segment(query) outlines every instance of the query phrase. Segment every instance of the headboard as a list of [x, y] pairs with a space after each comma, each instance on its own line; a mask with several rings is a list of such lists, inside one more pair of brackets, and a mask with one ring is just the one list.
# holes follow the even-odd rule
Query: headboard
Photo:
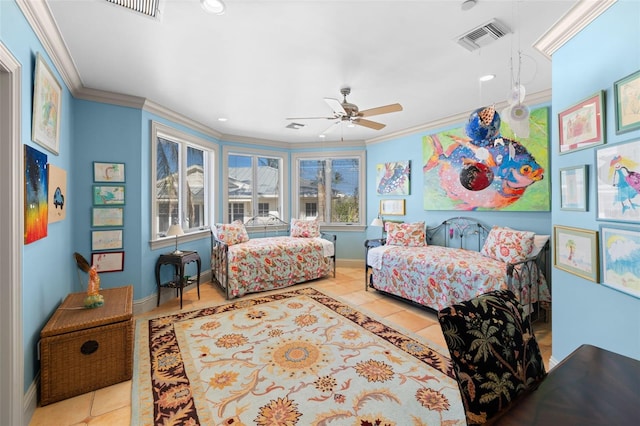
[[244, 224], [248, 233], [253, 234], [260, 233], [263, 237], [272, 236], [283, 236], [288, 235], [290, 230], [289, 223], [285, 222], [276, 216], [271, 214], [264, 216], [255, 216], [247, 220]]
[[426, 234], [427, 243], [448, 247], [460, 248], [478, 251], [480, 251], [491, 228], [489, 228], [475, 219], [466, 217], [457, 217], [447, 219], [440, 224], [432, 228], [427, 227]]

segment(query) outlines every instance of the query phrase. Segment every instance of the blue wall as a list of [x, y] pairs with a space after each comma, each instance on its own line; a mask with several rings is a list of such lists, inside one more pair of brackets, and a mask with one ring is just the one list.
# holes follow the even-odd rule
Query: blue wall
[[[613, 87], [614, 82], [640, 69], [640, 1], [621, 0], [616, 3], [586, 28], [553, 54], [553, 92], [552, 109], [557, 113], [601, 90], [606, 90], [606, 145], [627, 141], [640, 139], [640, 131], [615, 135], [615, 113]], [[640, 300], [607, 287], [554, 268], [553, 276], [553, 357], [560, 360], [580, 345], [586, 343], [596, 345], [640, 360]], [[559, 210], [559, 195], [556, 190], [553, 195], [552, 218], [554, 224], [583, 228], [597, 231], [602, 223], [614, 223], [596, 221], [596, 185], [593, 148], [564, 154], [558, 156], [558, 127], [553, 125], [553, 178], [559, 175], [558, 168], [585, 164], [589, 165], [589, 207], [587, 212], [572, 212]]]

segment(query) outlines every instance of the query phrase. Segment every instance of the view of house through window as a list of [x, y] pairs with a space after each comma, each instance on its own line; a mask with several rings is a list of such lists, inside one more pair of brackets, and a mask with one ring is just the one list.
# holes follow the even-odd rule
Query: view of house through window
[[317, 219], [321, 222], [332, 224], [346, 224], [361, 223], [361, 202], [360, 198], [361, 176], [361, 158], [358, 156], [339, 158], [335, 156], [331, 158], [302, 158], [298, 160], [298, 189], [297, 216], [301, 219]]
[[228, 222], [239, 220], [245, 222], [255, 216], [264, 217], [272, 215], [282, 219], [282, 158], [257, 155], [230, 153], [228, 157]]

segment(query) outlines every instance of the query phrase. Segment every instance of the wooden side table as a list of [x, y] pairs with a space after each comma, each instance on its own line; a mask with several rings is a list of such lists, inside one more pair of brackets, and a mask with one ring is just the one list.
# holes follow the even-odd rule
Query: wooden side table
[[[180, 298], [180, 307], [182, 310], [183, 304], [183, 288], [188, 284], [184, 278], [184, 273], [185, 265], [192, 262], [197, 262], [197, 289], [198, 299], [200, 299], [200, 294], [199, 287], [201, 267], [201, 260], [199, 254], [195, 251], [181, 251], [179, 252], [167, 253], [160, 255], [156, 263], [155, 272], [158, 293], [157, 302], [157, 306], [159, 306], [161, 288], [175, 288]], [[163, 284], [160, 279], [160, 270], [162, 265], [174, 265], [176, 279], [170, 281]]]

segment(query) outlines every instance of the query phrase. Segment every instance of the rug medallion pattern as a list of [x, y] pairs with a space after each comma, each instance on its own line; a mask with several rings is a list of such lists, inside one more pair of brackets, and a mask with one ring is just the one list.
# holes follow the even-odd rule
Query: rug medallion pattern
[[397, 330], [347, 304], [311, 288], [304, 288], [138, 322], [136, 332], [136, 352], [133, 387], [132, 424], [141, 425], [341, 425], [464, 425], [464, 412], [450, 359], [419, 339]]

